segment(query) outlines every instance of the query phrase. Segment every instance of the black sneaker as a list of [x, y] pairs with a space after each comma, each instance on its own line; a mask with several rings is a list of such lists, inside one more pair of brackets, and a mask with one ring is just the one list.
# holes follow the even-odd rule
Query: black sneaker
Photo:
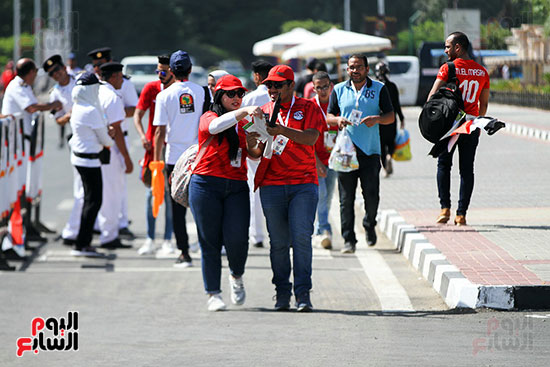
[[313, 309], [310, 299], [310, 296], [309, 291], [308, 293], [304, 293], [299, 296], [296, 297], [296, 303], [297, 311], [300, 312], [311, 312]]
[[132, 248], [132, 245], [124, 244], [120, 242], [120, 239], [116, 238], [115, 240], [102, 244], [101, 244], [100, 248], [107, 249], [127, 249]]
[[188, 253], [184, 253], [182, 252], [174, 264], [174, 267], [180, 268], [184, 268], [191, 267], [192, 265], [192, 259]]
[[356, 247], [355, 243], [347, 242], [346, 242], [341, 250], [341, 253], [346, 254], [353, 254], [355, 251]]
[[62, 238], [62, 244], [68, 246], [72, 246], [76, 244], [76, 239], [72, 239]]
[[375, 229], [376, 228], [372, 228], [367, 230], [367, 245], [369, 246], [373, 246], [375, 245], [377, 241], [377, 237]]
[[93, 257], [91, 258], [105, 257], [105, 254], [96, 251], [96, 248], [95, 248], [91, 246], [83, 248], [71, 250], [71, 255], [77, 257]]
[[275, 306], [274, 307], [276, 311], [289, 311], [290, 309], [290, 299], [291, 295], [286, 293], [284, 294], [278, 294], [275, 296], [276, 300]]
[[133, 240], [137, 237], [129, 230], [128, 226], [123, 228], [119, 229], [119, 236], [127, 240]]

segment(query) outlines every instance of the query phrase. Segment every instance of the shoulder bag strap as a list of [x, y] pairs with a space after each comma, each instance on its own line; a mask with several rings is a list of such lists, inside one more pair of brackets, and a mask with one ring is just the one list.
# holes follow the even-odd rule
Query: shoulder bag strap
[[214, 137], [214, 135], [211, 135], [203, 145], [199, 151], [195, 160], [193, 163], [193, 165], [191, 168], [191, 172], [193, 172], [198, 164], [205, 153], [207, 147]]

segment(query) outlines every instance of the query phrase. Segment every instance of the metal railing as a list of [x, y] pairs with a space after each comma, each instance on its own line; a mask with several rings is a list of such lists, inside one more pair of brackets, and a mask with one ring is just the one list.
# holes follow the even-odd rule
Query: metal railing
[[508, 91], [490, 91], [490, 102], [528, 107], [531, 107], [543, 109], [550, 110], [550, 94], [546, 93], [539, 93], [523, 91], [522, 92]]

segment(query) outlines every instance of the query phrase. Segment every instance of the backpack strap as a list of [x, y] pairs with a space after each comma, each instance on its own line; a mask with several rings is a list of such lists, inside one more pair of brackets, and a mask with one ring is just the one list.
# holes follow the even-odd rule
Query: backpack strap
[[456, 77], [456, 68], [454, 62], [450, 61], [448, 63], [447, 61], [448, 71], [448, 82], [450, 82], [454, 81], [455, 83], [458, 81]]

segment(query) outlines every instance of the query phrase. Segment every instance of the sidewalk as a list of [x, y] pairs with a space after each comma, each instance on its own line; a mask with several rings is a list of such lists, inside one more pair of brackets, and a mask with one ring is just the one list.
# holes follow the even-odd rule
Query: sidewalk
[[[453, 225], [454, 214], [447, 225], [434, 224], [439, 211], [436, 181], [436, 160], [426, 156], [431, 146], [420, 136], [416, 124], [419, 108], [406, 108], [406, 115], [413, 151], [413, 161], [395, 164], [395, 173], [390, 179], [382, 180], [379, 229], [385, 233], [440, 294], [449, 306], [456, 307], [514, 309], [550, 308], [550, 177], [548, 166], [550, 159], [550, 112], [524, 108], [514, 113], [510, 106], [492, 105], [489, 114], [506, 122], [508, 116], [520, 127], [527, 126], [547, 133], [543, 139], [532, 136], [519, 136], [509, 129], [490, 136], [482, 133], [476, 157], [476, 181], [470, 209], [467, 216], [469, 226], [457, 227]], [[454, 160], [451, 194], [455, 208], [459, 189], [458, 158]]]

